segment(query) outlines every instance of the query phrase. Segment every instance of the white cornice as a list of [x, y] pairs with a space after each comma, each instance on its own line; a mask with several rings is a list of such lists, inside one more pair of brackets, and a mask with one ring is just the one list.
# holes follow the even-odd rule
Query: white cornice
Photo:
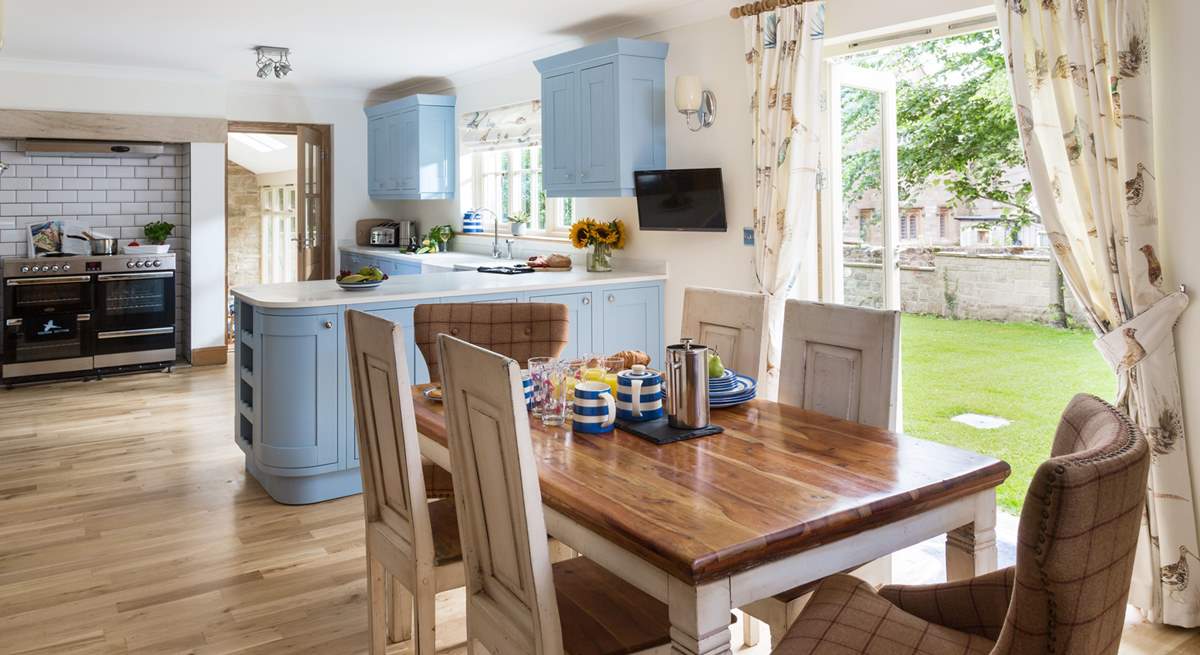
[[224, 80], [219, 76], [208, 72], [148, 67], [122, 66], [101, 64], [16, 58], [0, 55], [0, 71], [48, 75], [99, 78], [139, 80], [184, 83], [206, 83], [219, 84]]
[[380, 96], [400, 97], [417, 93], [435, 93], [518, 72], [532, 66], [534, 60], [575, 48], [585, 44], [616, 37], [638, 38], [724, 16], [727, 20], [731, 0], [694, 0], [686, 4], [648, 16], [635, 18], [626, 22], [608, 26], [586, 34], [561, 41], [549, 46], [528, 51], [471, 68], [433, 80], [421, 80], [410, 83], [402, 83], [376, 89], [372, 93]]

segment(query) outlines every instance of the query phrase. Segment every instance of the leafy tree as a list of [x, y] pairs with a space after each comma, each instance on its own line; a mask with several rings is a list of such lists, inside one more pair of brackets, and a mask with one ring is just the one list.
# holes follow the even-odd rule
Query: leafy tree
[[[897, 76], [897, 106], [899, 194], [903, 204], [931, 184], [944, 185], [956, 206], [969, 207], [981, 199], [1002, 205], [1001, 219], [1014, 243], [1022, 227], [1041, 219], [1034, 206], [1029, 178], [1010, 179], [1008, 171], [1025, 166], [998, 30], [989, 30], [864, 54], [850, 59], [851, 64], [864, 68], [889, 70]], [[880, 188], [880, 153], [877, 147], [861, 149], [862, 136], [879, 128], [879, 95], [861, 89], [845, 88], [841, 99], [843, 123], [843, 191], [846, 202], [854, 202], [869, 190]]]

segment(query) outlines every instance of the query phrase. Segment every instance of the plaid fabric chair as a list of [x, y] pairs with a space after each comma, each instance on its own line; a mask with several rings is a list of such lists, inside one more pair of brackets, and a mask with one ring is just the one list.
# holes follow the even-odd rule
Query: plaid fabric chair
[[[417, 305], [414, 310], [414, 340], [427, 365], [432, 383], [440, 382], [441, 376], [438, 358], [437, 335], [444, 333], [512, 358], [524, 366], [529, 358], [538, 356], [559, 357], [569, 342], [569, 309], [566, 305], [546, 303], [446, 303]], [[451, 473], [425, 460], [423, 466], [428, 498], [453, 498]]]
[[852, 576], [838, 575], [824, 580], [774, 652], [780, 655], [1043, 655], [1106, 655], [1118, 652], [1144, 500], [1151, 453], [1143, 436], [1121, 413], [1096, 397], [1079, 395], [1066, 407], [1057, 431], [1051, 457], [1037, 469], [1020, 516], [1016, 566], [969, 580], [922, 586], [885, 586], [878, 592]]

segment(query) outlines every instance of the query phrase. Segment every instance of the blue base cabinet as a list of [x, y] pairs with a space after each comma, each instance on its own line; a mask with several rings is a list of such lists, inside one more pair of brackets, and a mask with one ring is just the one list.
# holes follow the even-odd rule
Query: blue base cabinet
[[370, 197], [376, 199], [453, 199], [457, 180], [457, 157], [455, 111], [455, 98], [451, 96], [417, 94], [364, 109], [368, 119], [368, 189]]
[[665, 61], [668, 43], [618, 38], [539, 60], [534, 63], [542, 76], [542, 133], [544, 189], [549, 197], [634, 196], [633, 171], [664, 169], [666, 165], [665, 92]]
[[374, 266], [389, 276], [404, 275], [416, 275], [422, 273], [422, 265], [418, 262], [400, 261], [385, 257], [346, 251], [341, 251], [339, 269], [355, 272], [366, 266]]
[[[276, 501], [286, 504], [308, 504], [359, 493], [361, 488], [344, 329], [345, 305], [299, 309], [262, 308], [238, 300], [235, 310], [237, 342], [235, 346], [235, 442], [246, 454], [246, 469]], [[573, 357], [590, 353], [610, 354], [623, 350], [642, 350], [650, 354], [656, 366], [664, 362], [663, 323], [663, 282], [586, 287], [554, 292], [518, 292], [359, 304], [351, 307], [395, 321], [403, 328], [412, 385], [429, 382], [429, 371], [413, 340], [413, 317], [417, 304], [448, 302], [560, 302], [570, 308], [570, 341], [562, 356]]]

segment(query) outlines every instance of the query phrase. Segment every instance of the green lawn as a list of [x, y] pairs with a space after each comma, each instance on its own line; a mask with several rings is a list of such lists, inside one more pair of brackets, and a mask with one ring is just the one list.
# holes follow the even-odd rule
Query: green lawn
[[[1081, 330], [1062, 330], [1035, 324], [956, 320], [918, 315], [903, 315], [902, 323], [903, 423], [908, 434], [995, 456], [1009, 462], [1013, 474], [997, 492], [1000, 507], [1017, 514], [1035, 469], [1047, 457], [1060, 413], [1075, 393], [1086, 392], [1110, 400], [1116, 391], [1114, 377], [1092, 344], [1092, 332]], [[950, 421], [953, 416], [967, 412], [1004, 417], [1012, 424], [987, 431]]]

